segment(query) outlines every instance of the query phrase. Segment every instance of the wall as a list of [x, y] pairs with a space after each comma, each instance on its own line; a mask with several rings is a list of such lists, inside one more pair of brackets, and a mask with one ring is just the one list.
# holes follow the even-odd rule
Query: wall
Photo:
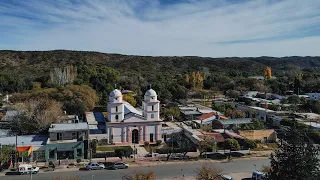
[[[86, 140], [88, 136], [87, 131], [72, 131], [68, 132], [61, 132], [62, 134], [62, 139], [60, 140], [70, 140], [77, 139], [77, 132], [79, 133], [78, 138], [84, 137], [83, 138], [83, 140]], [[57, 139], [57, 132], [51, 132], [50, 135], [50, 141], [56, 141]], [[75, 133], [75, 138], [73, 138], [72, 133]]]
[[264, 141], [265, 136], [266, 137], [268, 141], [276, 141], [276, 134], [274, 130], [272, 129], [268, 129], [270, 130], [253, 130], [239, 131], [239, 135], [240, 135], [247, 138], [247, 139], [254, 140], [259, 140]]

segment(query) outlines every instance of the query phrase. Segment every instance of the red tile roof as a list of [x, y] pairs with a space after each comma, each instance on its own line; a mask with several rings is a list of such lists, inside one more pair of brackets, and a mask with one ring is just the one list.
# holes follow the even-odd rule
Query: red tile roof
[[211, 117], [216, 115], [216, 113], [214, 112], [209, 112], [211, 113], [206, 113], [196, 118], [200, 119], [198, 120], [203, 120]]

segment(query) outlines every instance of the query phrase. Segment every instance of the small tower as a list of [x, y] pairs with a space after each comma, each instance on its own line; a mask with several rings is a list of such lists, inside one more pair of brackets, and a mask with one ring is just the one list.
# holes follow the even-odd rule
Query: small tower
[[146, 119], [147, 120], [157, 120], [161, 119], [159, 117], [160, 102], [157, 99], [157, 95], [155, 91], [153, 89], [149, 89], [145, 94], [144, 97], [144, 101], [142, 102], [143, 106], [142, 105], [143, 111], [143, 115]]
[[124, 106], [122, 98], [122, 93], [117, 89], [116, 89], [112, 91], [109, 96], [108, 109], [108, 121], [111, 122], [121, 122], [124, 118]]

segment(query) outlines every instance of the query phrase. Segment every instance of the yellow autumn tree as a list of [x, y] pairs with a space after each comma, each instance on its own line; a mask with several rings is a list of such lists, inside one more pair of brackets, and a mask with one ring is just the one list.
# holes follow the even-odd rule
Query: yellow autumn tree
[[190, 84], [191, 88], [196, 88], [196, 80], [197, 82], [196, 77], [196, 73], [194, 72], [192, 72], [190, 79]]
[[198, 89], [202, 89], [203, 87], [203, 82], [204, 78], [203, 77], [200, 73], [201, 72], [197, 72], [196, 75], [196, 88]]
[[272, 75], [271, 68], [267, 66], [264, 71], [264, 74], [267, 79], [271, 79], [272, 77]]
[[188, 73], [185, 75], [185, 80], [186, 84], [188, 84], [189, 86], [190, 81], [190, 77]]
[[124, 94], [123, 96], [123, 100], [127, 101], [129, 103], [133, 106], [136, 106], [136, 102], [137, 103], [134, 97], [130, 94]]

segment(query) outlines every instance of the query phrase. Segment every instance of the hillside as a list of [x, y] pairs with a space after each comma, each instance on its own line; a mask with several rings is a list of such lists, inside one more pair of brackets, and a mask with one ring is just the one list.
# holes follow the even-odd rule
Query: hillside
[[0, 67], [2, 72], [18, 74], [29, 75], [37, 77], [49, 72], [53, 67], [62, 67], [70, 64], [75, 65], [85, 64], [88, 65], [97, 66], [106, 65], [114, 68], [125, 74], [129, 72], [138, 73], [164, 71], [176, 74], [177, 73], [181, 73], [195, 71], [200, 71], [204, 69], [212, 71], [228, 73], [234, 71], [239, 71], [251, 74], [260, 74], [263, 70], [265, 66], [270, 66], [275, 73], [280, 72], [292, 67], [309, 68], [320, 67], [320, 57], [288, 57], [280, 58], [268, 57], [246, 58], [240, 58], [236, 57], [232, 58], [219, 58], [197, 57], [165, 57], [135, 56], [93, 52], [75, 51], [57, 50], [55, 51], [0, 51]]
[[[271, 92], [283, 94], [288, 90], [293, 90], [303, 92], [320, 91], [320, 57], [289, 57], [277, 58], [273, 57], [241, 58], [237, 57], [229, 58], [193, 57], [188, 56], [184, 57], [166, 57], [138, 56], [78, 51], [57, 50], [55, 51], [0, 51], [0, 92], [20, 92], [32, 89], [35, 82], [39, 82], [43, 88], [58, 86], [50, 80], [50, 73], [55, 68], [63, 68], [72, 65], [75, 71], [70, 71], [70, 73], [75, 75], [75, 84], [87, 84], [97, 91], [101, 101], [103, 101], [105, 94], [111, 91], [116, 83], [120, 87], [133, 90], [138, 94], [142, 95], [150, 84], [158, 93], [161, 100], [166, 100], [170, 101], [178, 99], [182, 99], [186, 97], [187, 91], [194, 88], [190, 81], [187, 82], [187, 73], [190, 77], [194, 73], [199, 72], [201, 81], [197, 90], [208, 89], [215, 91], [230, 92], [234, 95], [246, 90], [264, 90], [265, 86], [264, 82], [248, 79], [247, 76], [258, 75], [262, 75], [266, 66], [270, 66], [272, 70], [272, 74], [278, 78], [267, 82], [268, 88]], [[58, 72], [57, 77], [63, 77]], [[301, 80], [294, 80], [299, 77]]]

